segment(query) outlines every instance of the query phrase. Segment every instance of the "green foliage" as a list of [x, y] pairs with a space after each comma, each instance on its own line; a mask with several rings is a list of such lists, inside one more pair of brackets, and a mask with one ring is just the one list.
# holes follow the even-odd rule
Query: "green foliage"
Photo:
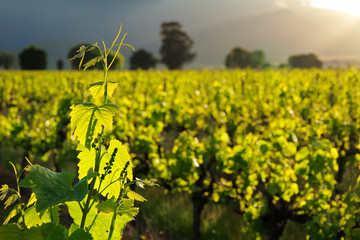
[[31, 228], [25, 231], [23, 231], [15, 224], [7, 224], [9, 225], [4, 225], [0, 227], [0, 240], [16, 239], [17, 240], [39, 240], [43, 239], [42, 235], [39, 229], [37, 228]]
[[47, 65], [47, 56], [46, 52], [42, 49], [38, 48], [34, 46], [29, 46], [21, 51], [19, 55], [20, 67], [24, 70], [39, 70], [46, 69]]
[[182, 65], [186, 63], [190, 62], [195, 58], [196, 54], [190, 51], [193, 45], [193, 42], [186, 32], [183, 31], [180, 23], [176, 22], [164, 22], [161, 26], [161, 30], [160, 37], [161, 35], [162, 44], [160, 49], [161, 61], [170, 69], [181, 69]]
[[[337, 70], [281, 70], [255, 71], [249, 69], [229, 71], [194, 71], [172, 72], [152, 71], [112, 72], [110, 80], [119, 84], [112, 95], [111, 102], [117, 105], [119, 114], [114, 117], [112, 130], [104, 131], [104, 138], [121, 140], [123, 147], [130, 152], [133, 174], [157, 178], [171, 192], [181, 192], [189, 200], [181, 206], [170, 200], [166, 206], [158, 203], [168, 195], [159, 195], [155, 201], [147, 195], [145, 205], [153, 204], [147, 211], [147, 218], [157, 233], [164, 231], [163, 237], [173, 237], [176, 230], [181, 240], [191, 235], [192, 208], [191, 198], [194, 193], [200, 193], [208, 201], [201, 216], [206, 217], [206, 210], [212, 201], [221, 206], [233, 203], [235, 210], [244, 221], [238, 221], [236, 232], [243, 230], [250, 239], [271, 237], [276, 231], [280, 236], [286, 229], [286, 222], [292, 221], [309, 239], [335, 239], [342, 236], [346, 239], [357, 239], [360, 203], [359, 194], [359, 118], [359, 73], [357, 69]], [[59, 115], [66, 116], [69, 112], [68, 107], [80, 101], [93, 101], [92, 95], [87, 92], [84, 100], [79, 97], [88, 84], [101, 76], [103, 72], [62, 72], [61, 77], [49, 72], [22, 72], [0, 72], [0, 104], [5, 111], [0, 117], [0, 134], [2, 146], [15, 146], [24, 144], [30, 146], [31, 158], [41, 163], [40, 151], [54, 145]], [[95, 170], [96, 149], [83, 147], [66, 159], [75, 159], [77, 154], [91, 153], [91, 172], [82, 167], [82, 176], [89, 176], [91, 185]], [[100, 176], [107, 171], [114, 170], [115, 163], [111, 166], [110, 161], [113, 151], [109, 152], [110, 141], [106, 140], [100, 153], [110, 156], [101, 160], [99, 168]], [[117, 195], [102, 208], [107, 215], [115, 212]], [[210, 234], [211, 224], [201, 225], [204, 237], [218, 236], [220, 230], [214, 226], [217, 233]], [[58, 145], [60, 150], [70, 139], [70, 121], [64, 128], [69, 139]], [[48, 155], [46, 164], [53, 167], [55, 152]], [[77, 169], [74, 163], [67, 161], [60, 166]], [[104, 94], [100, 94], [95, 105], [102, 107]], [[236, 222], [223, 217], [223, 224]], [[101, 142], [98, 136], [94, 136], [96, 146]], [[14, 213], [21, 212], [16, 201]], [[44, 79], [55, 79], [50, 86]], [[132, 180], [140, 186], [146, 183], [136, 181], [135, 176]], [[3, 152], [3, 159], [9, 158], [8, 152]], [[102, 82], [95, 86], [106, 89]], [[144, 210], [140, 204], [140, 216]], [[11, 190], [6, 196], [16, 193]], [[97, 209], [98, 202], [91, 207]], [[16, 215], [10, 221], [17, 221]], [[96, 183], [93, 189], [99, 189]]]

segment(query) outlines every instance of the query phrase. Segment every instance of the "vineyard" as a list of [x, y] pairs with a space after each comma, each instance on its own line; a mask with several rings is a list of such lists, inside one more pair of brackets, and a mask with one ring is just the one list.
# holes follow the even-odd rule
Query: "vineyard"
[[[149, 71], [109, 72], [109, 81], [115, 82], [107, 90], [112, 93], [111, 101], [119, 107], [119, 113], [114, 119], [112, 130], [103, 132], [107, 139], [119, 139], [131, 156], [134, 176], [156, 180], [165, 194], [182, 194], [189, 198], [192, 217], [191, 236], [177, 236], [172, 239], [201, 239], [204, 209], [209, 204], [213, 204], [230, 207], [232, 212], [242, 218], [237, 227], [249, 239], [280, 239], [290, 224], [299, 226], [307, 239], [360, 239], [360, 206], [359, 179], [360, 148], [359, 141], [360, 119], [360, 75], [356, 69], [343, 70], [278, 70], [260, 71], [250, 70], [218, 71]], [[71, 132], [70, 107], [81, 101], [89, 102], [96, 93], [88, 91], [88, 85], [102, 79], [103, 73], [95, 70], [86, 72], [54, 72], [48, 71], [30, 72], [0, 71], [0, 184], [15, 185], [15, 181], [9, 161], [15, 164], [19, 171], [28, 164], [26, 159], [57, 172], [68, 171], [76, 175], [78, 164], [78, 151]], [[1, 211], [0, 220], [4, 221], [6, 216]], [[213, 239], [227, 239], [215, 235]], [[110, 146], [110, 141], [104, 144]]]

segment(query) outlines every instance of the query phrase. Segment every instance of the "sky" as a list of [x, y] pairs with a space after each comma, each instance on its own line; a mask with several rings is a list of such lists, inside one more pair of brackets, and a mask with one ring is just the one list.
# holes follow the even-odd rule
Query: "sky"
[[[58, 58], [66, 59], [67, 52], [70, 47], [82, 42], [100, 42], [102, 38], [109, 45], [115, 36], [121, 22], [124, 32], [128, 33], [126, 41], [137, 49], [144, 48], [159, 58], [160, 40], [160, 26], [162, 22], [175, 20], [181, 23], [184, 29], [194, 41], [194, 50], [198, 55], [188, 68], [215, 67], [222, 67], [226, 54], [235, 46], [245, 46], [251, 51], [257, 49], [263, 49], [270, 62], [278, 62], [285, 61], [288, 55], [304, 50], [316, 51], [326, 58], [332, 55], [339, 56], [349, 56], [353, 53], [349, 50], [341, 52], [331, 51], [321, 48], [322, 44], [314, 41], [303, 47], [299, 37], [304, 36], [310, 36], [320, 29], [330, 35], [322, 35], [334, 38], [331, 20], [339, 18], [341, 23], [347, 23], [336, 29], [340, 38], [346, 38], [352, 30], [350, 26], [355, 27], [360, 15], [354, 9], [360, 9], [360, 3], [356, 7], [357, 1], [345, 0], [340, 1], [334, 0], [128, 0], [124, 1], [118, 0], [78, 0], [74, 1], [66, 0], [49, 1], [45, 0], [12, 0], [0, 0], [0, 51], [6, 50], [18, 53], [24, 48], [32, 44], [42, 47], [48, 52], [49, 68], [55, 68], [55, 63]], [[296, 25], [300, 30], [292, 29], [286, 26], [287, 18], [289, 23]], [[132, 54], [130, 49], [123, 49], [123, 54], [127, 58]], [[268, 27], [274, 28], [277, 36], [271, 36]], [[321, 20], [317, 21], [318, 12], [324, 13]], [[360, 53], [360, 49], [353, 54], [355, 59]], [[342, 12], [333, 12], [325, 9], [336, 9]], [[352, 40], [356, 42], [358, 37], [356, 33]], [[313, 29], [315, 25], [320, 25], [319, 29]], [[292, 38], [293, 31], [299, 31]], [[349, 28], [346, 33], [342, 28]], [[270, 21], [274, 25], [267, 25]], [[337, 19], [334, 24], [339, 23]]]

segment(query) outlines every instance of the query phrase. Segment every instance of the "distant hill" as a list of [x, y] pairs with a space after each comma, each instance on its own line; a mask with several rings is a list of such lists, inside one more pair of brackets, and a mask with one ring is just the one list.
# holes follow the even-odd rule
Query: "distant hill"
[[241, 46], [251, 51], [256, 49], [260, 49], [264, 50], [268, 60], [272, 62], [286, 62], [290, 54], [307, 53], [312, 52], [318, 55], [326, 61], [351, 61], [360, 60], [360, 19], [352, 17], [342, 13], [328, 10], [313, 10], [306, 8], [295, 11], [285, 9], [256, 15], [242, 16], [201, 29], [193, 29], [190, 35], [194, 37], [195, 41], [195, 47], [198, 54], [196, 61], [204, 64], [213, 65], [223, 64], [225, 56], [233, 46]]

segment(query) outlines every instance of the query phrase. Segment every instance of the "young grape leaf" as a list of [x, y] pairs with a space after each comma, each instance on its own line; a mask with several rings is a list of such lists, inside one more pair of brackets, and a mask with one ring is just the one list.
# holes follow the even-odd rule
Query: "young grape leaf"
[[5, 203], [4, 205], [4, 209], [5, 209], [9, 206], [11, 205], [18, 200], [18, 195], [16, 194], [14, 194], [9, 197], [8, 198]]
[[85, 197], [87, 190], [87, 179], [85, 178], [80, 181], [73, 187], [72, 186], [74, 175], [68, 172], [64, 172], [58, 173], [52, 171], [44, 167], [37, 165], [33, 165], [28, 168], [29, 175], [22, 180], [19, 184], [19, 186], [32, 188], [37, 198], [36, 211], [38, 212], [51, 206], [67, 201], [81, 201]]
[[83, 65], [84, 69], [82, 70], [84, 71], [88, 68], [95, 65], [97, 63], [103, 59], [103, 57], [102, 56], [98, 56], [96, 57], [95, 57], [90, 60]]
[[[90, 93], [94, 98], [94, 99], [98, 99], [104, 96], [105, 82], [101, 81], [103, 82], [98, 82], [90, 84], [89, 89], [88, 89]], [[114, 91], [118, 84], [117, 82], [110, 82], [110, 80], [107, 84], [107, 95], [111, 97]]]
[[39, 229], [40, 228], [31, 228], [26, 230], [22, 230], [15, 224], [8, 224], [0, 227], [0, 240], [41, 240], [44, 238], [43, 237]]
[[142, 201], [147, 201], [147, 199], [146, 199], [139, 194], [133, 191], [129, 190], [127, 193], [127, 196], [131, 199], [135, 199], [133, 200], [144, 202]]
[[89, 149], [91, 144], [95, 138], [102, 130], [102, 126], [110, 130], [112, 129], [113, 122], [113, 118], [117, 110], [117, 106], [113, 104], [108, 104], [100, 106], [90, 103], [80, 103], [72, 106], [71, 108], [72, 110], [70, 114], [71, 120], [71, 133], [76, 137], [77, 137], [80, 143]]
[[2, 188], [0, 188], [0, 200], [4, 200], [6, 196], [9, 191], [9, 188], [7, 184], [2, 185]]
[[[134, 219], [134, 217], [138, 214], [139, 210], [139, 208], [134, 207], [134, 200], [132, 199], [123, 199], [121, 203], [117, 212], [118, 215], [123, 216], [121, 215], [126, 215], [131, 218]], [[116, 205], [116, 201], [115, 197], [113, 197], [97, 205], [96, 208], [101, 211], [107, 213], [114, 212]]]
[[132, 199], [123, 199], [121, 204], [118, 210], [117, 214], [121, 215], [119, 216], [126, 215], [130, 217], [130, 218], [134, 219], [134, 218], [139, 212], [139, 208], [135, 207], [133, 207], [134, 205], [134, 200]]
[[4, 225], [8, 224], [9, 221], [16, 216], [21, 213], [21, 205], [19, 204], [17, 204], [12, 210], [6, 218], [3, 224]]
[[137, 186], [141, 188], [145, 189], [145, 186], [143, 185], [152, 186], [157, 186], [159, 187], [160, 185], [156, 183], [156, 179], [149, 179], [151, 180], [147, 179], [143, 180], [138, 178], [137, 177], [135, 181]]
[[27, 204], [25, 205], [28, 207], [35, 203], [36, 203], [37, 199], [36, 200], [36, 195], [33, 193], [32, 192], [29, 200]]

